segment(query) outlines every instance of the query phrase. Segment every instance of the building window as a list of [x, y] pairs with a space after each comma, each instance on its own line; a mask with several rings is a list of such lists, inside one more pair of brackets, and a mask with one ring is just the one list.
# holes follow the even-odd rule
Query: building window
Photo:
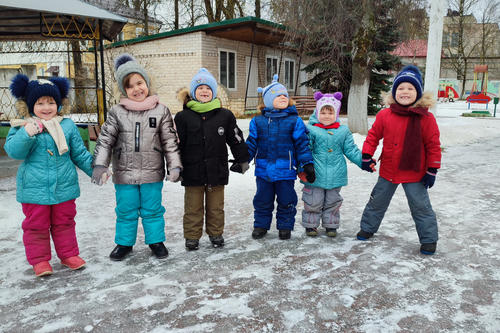
[[122, 31], [116, 36], [116, 40], [117, 42], [124, 41], [124, 32]]
[[268, 85], [272, 82], [274, 74], [278, 74], [278, 58], [274, 57], [266, 57], [266, 85]]
[[219, 50], [219, 57], [220, 60], [219, 65], [219, 73], [220, 83], [225, 86], [230, 90], [236, 90], [236, 53], [234, 52], [223, 50]]
[[449, 35], [444, 33], [443, 35], [442, 44], [443, 47], [449, 47]]
[[452, 33], [451, 36], [451, 46], [454, 47], [458, 47], [458, 33]]
[[284, 85], [288, 90], [292, 90], [294, 89], [295, 67], [295, 60], [285, 59], [284, 65]]

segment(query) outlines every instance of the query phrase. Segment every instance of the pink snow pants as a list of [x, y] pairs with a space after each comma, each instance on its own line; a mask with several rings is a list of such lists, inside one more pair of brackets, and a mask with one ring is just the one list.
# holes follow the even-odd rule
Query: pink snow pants
[[23, 212], [26, 217], [22, 224], [22, 228], [24, 232], [23, 237], [27, 259], [31, 266], [43, 261], [49, 261], [51, 258], [50, 234], [51, 235], [57, 255], [61, 259], [65, 259], [70, 257], [79, 255], [79, 250], [76, 237], [75, 228], [76, 205], [73, 199], [68, 201], [54, 205], [43, 205], [23, 203], [22, 206]]

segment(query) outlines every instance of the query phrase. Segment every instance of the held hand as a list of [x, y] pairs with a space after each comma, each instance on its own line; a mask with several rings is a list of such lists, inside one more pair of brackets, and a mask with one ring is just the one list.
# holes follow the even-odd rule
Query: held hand
[[376, 171], [375, 164], [376, 166], [376, 161], [371, 158], [373, 157], [369, 154], [363, 154], [362, 157], [362, 170], [372, 173], [372, 172]]
[[243, 174], [249, 169], [249, 163], [247, 162], [243, 162], [245, 163], [233, 163], [230, 168], [231, 171]]
[[314, 165], [311, 163], [309, 163], [303, 166], [306, 177], [307, 182], [311, 183], [311, 184], [315, 182], [316, 179]]
[[180, 168], [174, 168], [169, 171], [169, 175], [166, 177], [169, 181], [174, 183], [179, 181], [180, 180]]
[[307, 182], [306, 176], [305, 172], [301, 171], [303, 172], [299, 172], [298, 175], [299, 179], [304, 182]]
[[428, 188], [432, 188], [435, 182], [437, 171], [437, 169], [435, 168], [429, 168], [428, 167], [427, 172], [424, 176], [421, 181], [426, 189]]
[[93, 170], [91, 181], [94, 185], [95, 184], [101, 187], [104, 182], [104, 185], [112, 174], [111, 170], [109, 168], [102, 166], [95, 166]]

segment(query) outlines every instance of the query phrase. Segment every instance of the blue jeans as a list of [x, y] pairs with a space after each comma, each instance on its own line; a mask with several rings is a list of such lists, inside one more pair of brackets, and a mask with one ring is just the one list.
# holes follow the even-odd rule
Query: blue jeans
[[116, 223], [115, 243], [124, 246], [133, 246], [136, 241], [139, 216], [141, 217], [144, 231], [146, 244], [153, 244], [165, 241], [165, 222], [164, 217], [165, 209], [162, 205], [162, 194], [163, 182], [159, 182], [137, 185], [115, 184], [117, 206], [115, 210], [117, 216]]
[[298, 202], [298, 198], [294, 187], [295, 181], [293, 180], [286, 180], [271, 182], [269, 182], [260, 177], [256, 177], [257, 191], [253, 201], [255, 211], [254, 212], [254, 227], [260, 227], [269, 230], [271, 225], [275, 198], [277, 202], [277, 208], [276, 217], [278, 230], [293, 230], [295, 221], [296, 210], [296, 206]]
[[[416, 182], [412, 183], [402, 183], [407, 199], [421, 244], [430, 243], [434, 243], [438, 241], [438, 229], [436, 215], [431, 205], [427, 190], [421, 182]], [[362, 217], [360, 225], [362, 230], [371, 233], [376, 233], [378, 230], [386, 211], [395, 192], [399, 184], [393, 184], [380, 176], [370, 196], [370, 199], [365, 208]]]

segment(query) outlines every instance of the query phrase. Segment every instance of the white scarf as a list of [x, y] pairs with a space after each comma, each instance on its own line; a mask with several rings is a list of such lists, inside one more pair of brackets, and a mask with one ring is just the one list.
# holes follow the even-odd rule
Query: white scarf
[[60, 155], [61, 155], [68, 151], [68, 148], [65, 136], [60, 123], [64, 118], [60, 116], [55, 116], [50, 120], [46, 121], [37, 117], [28, 118], [24, 119], [14, 119], [10, 121], [11, 127], [21, 127], [25, 125], [29, 122], [36, 123], [36, 121], [40, 121], [51, 136], [55, 142], [58, 149]]

